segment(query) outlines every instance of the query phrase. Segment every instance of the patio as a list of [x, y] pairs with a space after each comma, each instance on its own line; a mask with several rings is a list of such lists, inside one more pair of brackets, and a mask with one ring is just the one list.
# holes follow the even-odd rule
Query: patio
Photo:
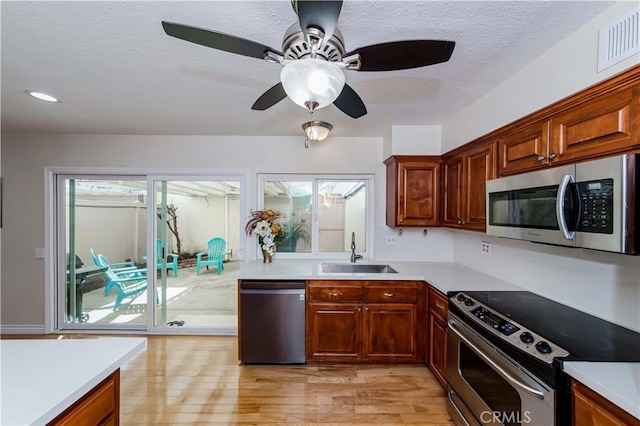
[[[167, 323], [178, 321], [184, 321], [180, 327], [228, 327], [237, 326], [237, 279], [235, 273], [239, 268], [239, 262], [225, 262], [222, 274], [218, 276], [216, 268], [202, 269], [200, 275], [196, 277], [196, 270], [195, 266], [180, 268], [176, 277], [170, 272], [167, 278]], [[108, 295], [104, 296], [104, 286], [88, 290], [83, 296], [83, 312], [89, 315], [87, 324], [114, 324], [121, 323], [146, 324], [148, 290], [132, 298], [125, 299], [118, 311], [113, 311], [116, 295], [115, 289]]]

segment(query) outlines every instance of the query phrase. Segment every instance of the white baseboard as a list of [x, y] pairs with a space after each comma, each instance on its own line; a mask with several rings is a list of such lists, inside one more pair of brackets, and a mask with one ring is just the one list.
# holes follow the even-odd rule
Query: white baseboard
[[46, 334], [45, 327], [44, 325], [0, 325], [0, 334]]

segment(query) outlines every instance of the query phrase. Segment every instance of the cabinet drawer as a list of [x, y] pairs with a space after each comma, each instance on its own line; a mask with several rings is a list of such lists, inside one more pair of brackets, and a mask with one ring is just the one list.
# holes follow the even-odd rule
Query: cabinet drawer
[[337, 285], [335, 286], [310, 286], [308, 290], [308, 300], [314, 302], [362, 302], [363, 298], [363, 286], [343, 286]]
[[417, 299], [417, 288], [414, 286], [401, 287], [395, 286], [371, 286], [364, 288], [364, 301], [370, 303], [415, 303]]
[[432, 313], [437, 316], [443, 321], [446, 321], [448, 309], [448, 299], [443, 294], [429, 286], [429, 297], [428, 295], [429, 303], [429, 308]]

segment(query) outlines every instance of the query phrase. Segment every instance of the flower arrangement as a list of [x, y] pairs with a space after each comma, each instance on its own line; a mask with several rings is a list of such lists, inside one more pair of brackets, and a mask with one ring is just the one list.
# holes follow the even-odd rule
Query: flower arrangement
[[270, 255], [274, 254], [278, 245], [283, 242], [286, 237], [286, 233], [284, 227], [276, 222], [282, 217], [282, 213], [269, 209], [262, 211], [251, 211], [251, 217], [245, 227], [246, 235], [251, 236], [254, 232], [258, 237], [258, 241], [261, 249]]

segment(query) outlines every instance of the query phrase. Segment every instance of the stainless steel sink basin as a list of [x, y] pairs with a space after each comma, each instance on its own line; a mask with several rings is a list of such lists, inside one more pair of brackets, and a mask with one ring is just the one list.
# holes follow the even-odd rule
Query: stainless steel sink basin
[[398, 272], [389, 265], [379, 264], [368, 264], [346, 263], [322, 263], [322, 273], [364, 273], [368, 274], [373, 273], [396, 273]]

